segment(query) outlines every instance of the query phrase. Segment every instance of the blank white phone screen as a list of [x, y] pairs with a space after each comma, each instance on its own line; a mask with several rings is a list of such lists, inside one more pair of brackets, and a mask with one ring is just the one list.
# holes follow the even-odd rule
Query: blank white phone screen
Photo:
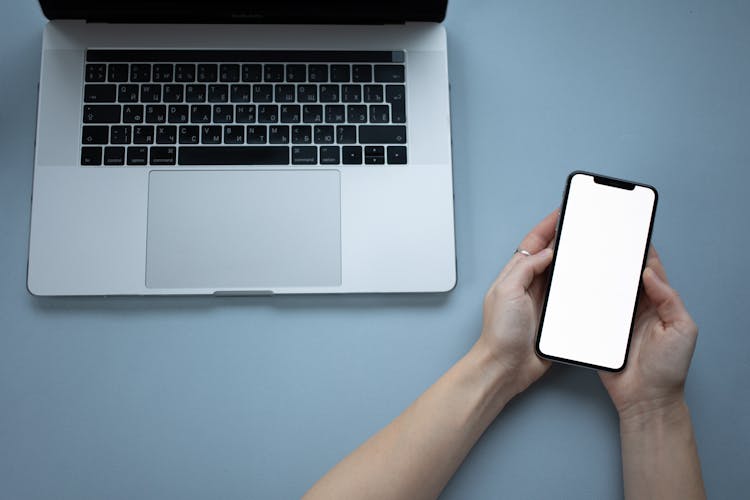
[[619, 369], [624, 365], [633, 314], [655, 200], [655, 192], [651, 189], [637, 185], [631, 190], [595, 182], [594, 177], [586, 174], [575, 174], [571, 180], [566, 207], [558, 237], [559, 241], [539, 343], [541, 354], [613, 369]]

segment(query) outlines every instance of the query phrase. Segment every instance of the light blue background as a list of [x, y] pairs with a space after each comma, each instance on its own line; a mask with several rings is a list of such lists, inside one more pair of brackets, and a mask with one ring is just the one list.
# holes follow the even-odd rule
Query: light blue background
[[[747, 494], [750, 445], [748, 290], [750, 132], [750, 3], [738, 1], [452, 1], [447, 20], [452, 97], [458, 272], [458, 288], [446, 295], [243, 298], [138, 298], [36, 299], [26, 293], [25, 280], [36, 100], [43, 18], [35, 1], [5, 2], [0, 23], [0, 470], [0, 499], [287, 498], [298, 496], [336, 462], [398, 414], [469, 348], [480, 332], [482, 295], [526, 231], [559, 202], [566, 174], [573, 169], [588, 169], [657, 185], [661, 196], [653, 235], [671, 278], [702, 330], [687, 387], [709, 496], [734, 499]], [[445, 491], [444, 498], [616, 498], [622, 495], [617, 418], [594, 372], [556, 365], [544, 379], [510, 405], [481, 439]]]

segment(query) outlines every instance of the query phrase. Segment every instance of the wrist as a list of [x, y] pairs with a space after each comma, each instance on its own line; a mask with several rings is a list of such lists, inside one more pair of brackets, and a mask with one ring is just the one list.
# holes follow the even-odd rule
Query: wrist
[[689, 411], [683, 394], [675, 394], [677, 395], [655, 398], [650, 400], [631, 403], [622, 409], [618, 410], [621, 428], [623, 432], [631, 431], [640, 432], [645, 428], [667, 426], [686, 421], [689, 421]]
[[464, 359], [471, 367], [472, 371], [476, 374], [476, 378], [483, 399], [488, 409], [496, 415], [517, 392], [514, 388], [512, 373], [510, 369], [498, 360], [491, 351], [478, 341], [466, 355]]

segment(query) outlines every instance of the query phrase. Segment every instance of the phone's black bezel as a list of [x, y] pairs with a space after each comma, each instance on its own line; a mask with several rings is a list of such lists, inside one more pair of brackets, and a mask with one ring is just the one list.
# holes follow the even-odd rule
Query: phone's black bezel
[[[558, 220], [553, 258], [550, 266], [544, 300], [541, 311], [535, 344], [535, 349], [538, 356], [548, 360], [610, 372], [621, 372], [627, 364], [635, 322], [637, 308], [642, 292], [642, 277], [646, 263], [651, 240], [658, 200], [658, 191], [651, 185], [624, 180], [580, 170], [576, 170], [570, 173], [567, 179], [560, 215]], [[572, 179], [577, 175], [584, 175], [593, 177], [594, 182], [632, 191], [636, 186], [648, 188], [654, 193], [654, 199], [648, 233], [639, 278], [638, 290], [634, 303], [625, 355], [622, 365], [617, 368], [606, 367], [549, 355], [542, 352], [540, 348], [541, 336], [552, 279], [556, 262], [557, 252], [561, 237], [561, 233]]]

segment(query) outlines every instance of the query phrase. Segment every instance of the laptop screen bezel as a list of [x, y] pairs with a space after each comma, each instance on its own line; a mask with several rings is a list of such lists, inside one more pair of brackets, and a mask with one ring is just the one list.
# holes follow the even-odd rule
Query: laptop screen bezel
[[264, 2], [244, 2], [236, 0], [214, 0], [201, 2], [191, 1], [129, 0], [118, 2], [95, 0], [38, 0], [47, 19], [80, 19], [93, 22], [164, 23], [256, 23], [269, 24], [278, 23], [309, 24], [373, 24], [415, 22], [443, 22], [447, 7], [447, 0], [380, 0], [370, 3], [354, 0], [324, 0], [320, 1], [280, 0], [268, 0]]

